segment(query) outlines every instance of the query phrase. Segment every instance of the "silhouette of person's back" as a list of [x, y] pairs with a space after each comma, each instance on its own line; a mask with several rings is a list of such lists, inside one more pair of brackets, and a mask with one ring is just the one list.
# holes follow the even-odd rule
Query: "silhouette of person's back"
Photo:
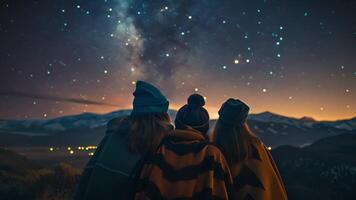
[[130, 116], [127, 116], [121, 119], [114, 119], [109, 122], [105, 136], [98, 146], [97, 150], [90, 160], [85, 168], [76, 194], [75, 199], [106, 199], [128, 199], [131, 193], [133, 186], [132, 186], [137, 168], [143, 155], [147, 152], [155, 150], [160, 143], [162, 139], [172, 128], [169, 116], [167, 113], [169, 103], [159, 90], [149, 83], [138, 81], [136, 85], [136, 89], [134, 95], [133, 109]]
[[253, 134], [248, 127], [246, 120], [250, 108], [240, 100], [230, 99], [224, 103], [219, 111], [219, 118], [216, 124], [213, 134], [214, 143], [220, 148], [229, 163], [230, 170], [234, 181], [234, 187], [236, 194], [236, 199], [263, 200], [287, 200], [287, 195], [283, 183], [277, 168], [269, 151], [258, 137]]

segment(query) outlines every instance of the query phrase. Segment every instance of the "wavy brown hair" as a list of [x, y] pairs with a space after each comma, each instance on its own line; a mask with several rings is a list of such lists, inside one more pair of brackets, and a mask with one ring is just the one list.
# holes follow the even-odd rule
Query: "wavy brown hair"
[[134, 116], [130, 116], [130, 123], [131, 129], [127, 139], [127, 143], [128, 147], [131, 152], [140, 153], [144, 153], [149, 151], [153, 151], [157, 148], [164, 136], [166, 136], [171, 129], [172, 129], [171, 120], [167, 113], [153, 113], [149, 114]]
[[233, 126], [222, 123], [218, 120], [215, 126], [212, 137], [213, 141], [220, 150], [221, 150], [229, 164], [234, 164], [240, 161], [248, 159], [252, 154], [252, 146], [258, 139], [252, 131], [248, 127], [247, 123], [244, 123], [243, 126]]

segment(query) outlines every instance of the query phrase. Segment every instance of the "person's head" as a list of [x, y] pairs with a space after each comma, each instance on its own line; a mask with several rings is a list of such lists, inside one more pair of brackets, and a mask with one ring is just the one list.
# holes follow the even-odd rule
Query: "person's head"
[[249, 108], [246, 104], [239, 100], [230, 98], [223, 104], [219, 111], [219, 118], [216, 123], [213, 133], [213, 139], [214, 143], [218, 146], [225, 156], [227, 160], [230, 164], [246, 159], [248, 159], [251, 154], [252, 143], [256, 140], [256, 138], [249, 128], [246, 122], [247, 116], [248, 116]]
[[205, 105], [205, 101], [203, 97], [201, 95], [197, 94], [191, 94], [193, 95], [189, 96], [187, 104], [182, 107], [179, 109], [175, 119], [175, 123], [176, 129], [183, 129], [192, 128], [200, 132], [206, 137], [206, 135], [209, 129], [209, 115], [207, 111], [203, 106]]
[[133, 109], [131, 113], [130, 120], [130, 125], [131, 129], [128, 138], [128, 144], [129, 150], [133, 152], [144, 153], [148, 151], [154, 151], [157, 147], [161, 141], [164, 136], [171, 130], [170, 118], [167, 112], [168, 112], [169, 101], [166, 98], [157, 88], [147, 82], [141, 81], [136, 82], [136, 89], [133, 94], [134, 96], [133, 105]]

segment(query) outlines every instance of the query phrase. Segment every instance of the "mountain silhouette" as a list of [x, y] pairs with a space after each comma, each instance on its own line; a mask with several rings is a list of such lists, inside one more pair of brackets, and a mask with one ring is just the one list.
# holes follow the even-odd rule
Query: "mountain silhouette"
[[[0, 147], [21, 146], [45, 146], [52, 145], [56, 146], [63, 145], [74, 145], [79, 144], [96, 145], [103, 136], [105, 131], [107, 122], [112, 119], [118, 117], [122, 117], [130, 114], [131, 110], [120, 110], [105, 114], [85, 113], [77, 115], [64, 116], [57, 118], [45, 120], [0, 120]], [[330, 121], [316, 121], [305, 117], [299, 119], [276, 114], [271, 112], [262, 112], [264, 113], [252, 114], [248, 117], [248, 122], [251, 128], [265, 143], [265, 144], [274, 148], [281, 145], [306, 146], [319, 139], [344, 133], [352, 133], [352, 130], [356, 128], [356, 118], [348, 120]], [[172, 119], [175, 119], [176, 110], [170, 110], [169, 113]], [[211, 120], [211, 126], [213, 127], [216, 120]]]

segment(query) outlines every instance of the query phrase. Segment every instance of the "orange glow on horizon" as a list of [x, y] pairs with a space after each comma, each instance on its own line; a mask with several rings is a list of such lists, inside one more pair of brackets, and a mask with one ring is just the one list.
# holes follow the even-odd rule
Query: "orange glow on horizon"
[[[312, 109], [307, 109], [304, 105], [294, 106], [292, 108], [288, 106], [284, 106], [281, 104], [277, 104], [279, 105], [271, 106], [275, 109], [268, 109], [264, 107], [260, 106], [260, 107], [256, 106], [256, 107], [250, 105], [251, 109], [250, 114], [262, 113], [268, 111], [276, 114], [294, 118], [310, 117], [318, 121], [332, 121], [337, 120], [350, 119], [356, 117], [356, 113], [350, 112], [340, 114], [336, 110], [333, 112], [327, 110], [322, 111], [317, 109], [311, 110]], [[91, 112], [103, 114], [118, 110], [125, 109], [132, 109], [132, 106], [129, 106], [115, 109], [109, 108], [105, 109], [96, 106], [98, 109], [93, 109], [96, 107], [92, 107]], [[216, 119], [219, 117], [218, 112], [220, 107], [211, 105], [210, 106], [207, 101], [207, 106], [204, 106], [208, 111], [211, 119]], [[170, 103], [170, 109], [177, 110], [184, 104]], [[322, 113], [324, 112], [328, 112], [328, 114]]]

